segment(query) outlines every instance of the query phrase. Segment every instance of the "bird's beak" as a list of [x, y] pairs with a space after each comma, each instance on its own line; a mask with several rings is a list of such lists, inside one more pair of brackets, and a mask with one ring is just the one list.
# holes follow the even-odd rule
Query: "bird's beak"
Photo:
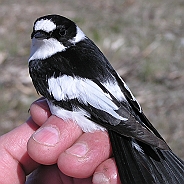
[[38, 39], [39, 40], [48, 39], [49, 38], [49, 34], [43, 31], [35, 31], [37, 32], [33, 32], [31, 35], [31, 39], [34, 38]]

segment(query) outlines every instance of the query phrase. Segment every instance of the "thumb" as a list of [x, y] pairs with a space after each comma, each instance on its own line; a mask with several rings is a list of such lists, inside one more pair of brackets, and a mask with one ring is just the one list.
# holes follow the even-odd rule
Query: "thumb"
[[30, 158], [27, 152], [27, 143], [32, 134], [34, 133], [37, 128], [38, 130], [38, 125], [35, 124], [31, 118], [29, 118], [26, 122], [13, 130], [5, 134], [0, 137], [0, 183], [7, 184], [12, 184], [12, 180], [14, 184], [18, 184], [26, 182], [25, 181], [25, 176], [31, 172], [37, 167], [38, 167], [38, 163], [37, 163]]

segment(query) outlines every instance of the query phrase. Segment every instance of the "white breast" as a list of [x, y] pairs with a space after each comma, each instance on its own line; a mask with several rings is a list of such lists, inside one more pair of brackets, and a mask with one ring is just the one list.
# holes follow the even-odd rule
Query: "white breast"
[[83, 131], [84, 132], [94, 132], [99, 130], [103, 131], [107, 130], [106, 129], [99, 125], [88, 119], [86, 118], [91, 116], [85, 111], [81, 109], [75, 109], [75, 111], [70, 111], [66, 110], [54, 105], [50, 102], [48, 100], [48, 103], [51, 113], [62, 119], [67, 122], [72, 120], [73, 121], [79, 125]]

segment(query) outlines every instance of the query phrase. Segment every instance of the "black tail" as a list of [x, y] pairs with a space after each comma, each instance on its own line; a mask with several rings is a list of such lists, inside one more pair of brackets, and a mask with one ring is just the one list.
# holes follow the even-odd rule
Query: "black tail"
[[133, 139], [122, 136], [110, 130], [109, 129], [109, 134], [112, 146], [113, 152], [116, 162], [118, 168], [119, 174], [122, 184], [149, 184], [153, 183], [160, 184], [184, 184], [184, 162], [180, 159], [170, 150], [164, 151], [150, 146], [140, 142]]

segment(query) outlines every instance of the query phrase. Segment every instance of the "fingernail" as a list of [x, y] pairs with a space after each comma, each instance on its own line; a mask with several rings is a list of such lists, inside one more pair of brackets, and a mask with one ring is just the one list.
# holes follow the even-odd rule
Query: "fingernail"
[[66, 153], [71, 154], [78, 157], [84, 157], [85, 156], [89, 149], [86, 143], [77, 143], [75, 144], [71, 147], [65, 151]]
[[41, 99], [36, 102], [39, 102], [39, 106], [46, 110], [50, 110], [46, 100], [45, 99]]
[[98, 172], [94, 173], [92, 182], [94, 183], [92, 184], [110, 184], [109, 178], [108, 178], [102, 173], [96, 173]]
[[46, 126], [48, 127], [44, 127], [37, 130], [33, 135], [33, 139], [37, 142], [44, 145], [50, 146], [54, 146], [58, 143], [60, 138], [60, 134], [58, 128], [53, 126]]

